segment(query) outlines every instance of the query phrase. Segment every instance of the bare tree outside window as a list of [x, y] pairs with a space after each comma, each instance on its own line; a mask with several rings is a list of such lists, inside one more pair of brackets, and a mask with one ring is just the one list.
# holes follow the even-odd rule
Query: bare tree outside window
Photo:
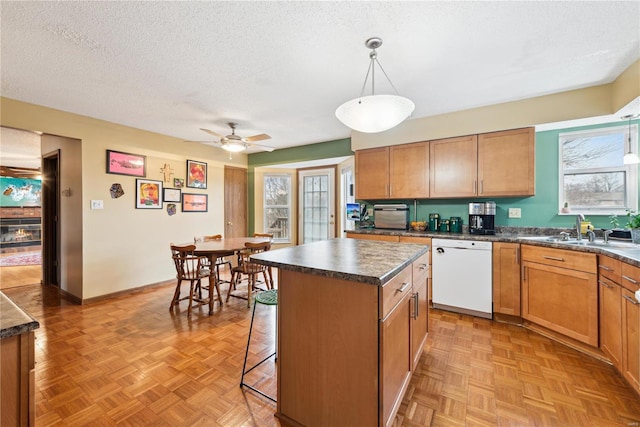
[[560, 178], [561, 201], [559, 199], [559, 207], [566, 201], [574, 210], [615, 213], [623, 211], [635, 203], [634, 197], [629, 197], [630, 191], [636, 191], [637, 183], [630, 179], [630, 169], [622, 163], [625, 152], [627, 136], [626, 129], [619, 127], [612, 127], [586, 131], [559, 134], [561, 171]]
[[290, 205], [291, 177], [288, 175], [264, 175], [264, 222], [265, 232], [273, 234], [275, 241], [290, 241]]

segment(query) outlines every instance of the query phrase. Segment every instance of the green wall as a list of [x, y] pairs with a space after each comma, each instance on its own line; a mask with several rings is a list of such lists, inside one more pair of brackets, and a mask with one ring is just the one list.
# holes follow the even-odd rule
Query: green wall
[[275, 165], [282, 165], [285, 169], [287, 163], [293, 163], [337, 157], [350, 156], [355, 155], [351, 148], [351, 139], [343, 139], [276, 150], [272, 152], [263, 152], [248, 155], [248, 215], [249, 233], [251, 236], [254, 232], [255, 216], [255, 176], [254, 172], [256, 167]]
[[[575, 223], [575, 215], [563, 216], [558, 215], [558, 185], [559, 160], [558, 135], [563, 132], [585, 130], [604, 127], [619, 126], [628, 122], [617, 122], [608, 124], [586, 126], [539, 132], [536, 133], [536, 195], [532, 197], [476, 199], [418, 199], [417, 218], [421, 220], [428, 220], [429, 213], [436, 212], [443, 218], [454, 216], [462, 217], [465, 225], [468, 221], [468, 202], [481, 201], [491, 200], [496, 202], [497, 207], [495, 223], [500, 226], [529, 227], [572, 227]], [[249, 155], [249, 170], [250, 224], [253, 224], [253, 169], [258, 166], [350, 155], [352, 155], [349, 139], [274, 151], [270, 153], [261, 153]], [[591, 221], [596, 228], [612, 228], [607, 215], [587, 215], [587, 219]], [[410, 208], [410, 218], [414, 219], [414, 199], [409, 200], [368, 200], [364, 203], [371, 206], [375, 203], [406, 203]], [[521, 208], [521, 219], [510, 219], [507, 214], [510, 207]], [[620, 226], [624, 225], [627, 221], [621, 217]], [[640, 119], [632, 122], [632, 124], [640, 124]]]

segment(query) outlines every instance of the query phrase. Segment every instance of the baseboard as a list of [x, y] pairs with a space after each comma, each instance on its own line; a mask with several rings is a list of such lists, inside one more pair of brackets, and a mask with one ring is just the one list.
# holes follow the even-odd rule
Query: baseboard
[[138, 287], [115, 292], [95, 297], [83, 299], [82, 300], [78, 299], [78, 304], [85, 305], [94, 303], [118, 297], [125, 295], [129, 295], [138, 292], [149, 289], [159, 287], [170, 285], [175, 285], [176, 281], [175, 279], [171, 279], [166, 281], [158, 282]]

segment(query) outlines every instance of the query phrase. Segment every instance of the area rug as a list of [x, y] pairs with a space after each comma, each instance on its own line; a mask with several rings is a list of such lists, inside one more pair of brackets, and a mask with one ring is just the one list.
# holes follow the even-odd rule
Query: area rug
[[41, 252], [26, 252], [22, 253], [19, 253], [0, 258], [0, 267], [14, 266], [33, 265], [40, 265], [42, 262], [41, 256]]

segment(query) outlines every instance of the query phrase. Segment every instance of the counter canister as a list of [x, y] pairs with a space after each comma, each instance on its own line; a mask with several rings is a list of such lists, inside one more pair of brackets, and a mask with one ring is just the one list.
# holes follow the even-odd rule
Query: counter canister
[[437, 213], [430, 213], [429, 216], [429, 230], [432, 231], [437, 231], [439, 230], [440, 222], [440, 215]]
[[462, 231], [462, 218], [460, 217], [450, 217], [449, 222], [449, 231], [452, 233], [461, 233]]
[[440, 221], [440, 225], [439, 228], [441, 232], [449, 232], [450, 230], [449, 228], [450, 224], [450, 220], [446, 219]]

